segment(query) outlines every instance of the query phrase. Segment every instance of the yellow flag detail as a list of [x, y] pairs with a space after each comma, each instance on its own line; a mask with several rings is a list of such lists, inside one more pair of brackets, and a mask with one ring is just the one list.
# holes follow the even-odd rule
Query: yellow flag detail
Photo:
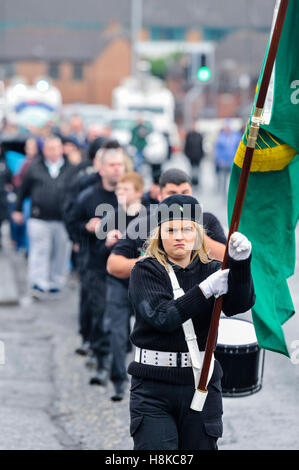
[[[254, 151], [253, 158], [251, 166], [251, 172], [257, 172], [278, 171], [283, 169], [287, 166], [297, 153], [293, 148], [286, 144], [282, 144], [274, 147], [263, 148], [261, 149], [256, 148]], [[237, 152], [235, 156], [234, 163], [241, 168], [242, 168], [246, 150], [246, 145], [241, 141], [238, 148]]]

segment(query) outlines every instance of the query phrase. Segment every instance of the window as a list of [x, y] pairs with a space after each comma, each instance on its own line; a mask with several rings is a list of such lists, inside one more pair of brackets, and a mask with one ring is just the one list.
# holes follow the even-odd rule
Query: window
[[60, 76], [60, 68], [58, 63], [50, 63], [48, 69], [48, 74], [50, 78], [54, 79], [58, 79]]
[[185, 28], [181, 27], [152, 27], [151, 30], [151, 39], [154, 40], [184, 40], [185, 38]]
[[229, 34], [233, 33], [235, 31], [234, 28], [205, 28], [204, 31], [204, 39], [207, 41], [219, 41], [223, 39]]
[[73, 64], [73, 80], [78, 81], [84, 80], [83, 79], [83, 64], [77, 63], [75, 64]]

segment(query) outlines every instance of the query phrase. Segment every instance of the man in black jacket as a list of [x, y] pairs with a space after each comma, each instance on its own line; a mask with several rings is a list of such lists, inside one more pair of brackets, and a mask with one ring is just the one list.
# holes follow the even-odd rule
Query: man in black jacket
[[[130, 333], [130, 318], [132, 315], [132, 311], [128, 296], [129, 279], [120, 279], [108, 274], [107, 280], [106, 305], [103, 322], [107, 341], [109, 342], [111, 355], [111, 371], [107, 368], [106, 373], [94, 378], [93, 383], [101, 385], [106, 385], [109, 377], [109, 373], [114, 386], [115, 392], [111, 399], [114, 401], [119, 401], [123, 399], [127, 381], [126, 362], [127, 353], [130, 348], [129, 331]], [[103, 255], [106, 260], [112, 249], [116, 245], [123, 235], [129, 223], [139, 216], [141, 209], [142, 211], [141, 201], [144, 185], [142, 177], [138, 172], [129, 172], [122, 177], [118, 183], [116, 191], [119, 207], [112, 214], [101, 221], [101, 226], [98, 235], [100, 238], [105, 239], [105, 245], [103, 248]]]
[[89, 347], [91, 320], [91, 316], [88, 310], [88, 302], [87, 302], [89, 286], [85, 278], [88, 253], [86, 244], [82, 243], [81, 235], [76, 229], [78, 220], [76, 218], [77, 203], [79, 195], [88, 188], [95, 185], [101, 186], [101, 177], [98, 171], [96, 153], [89, 160], [80, 165], [80, 168], [76, 167], [77, 171], [68, 189], [65, 200], [64, 207], [64, 221], [70, 238], [73, 244], [73, 252], [76, 256], [76, 269], [79, 275], [80, 287], [79, 310], [79, 333], [82, 338], [82, 345], [76, 349], [76, 353], [84, 356], [88, 354]]
[[86, 189], [79, 194], [73, 212], [73, 238], [79, 241], [80, 250], [83, 246], [86, 254], [84, 281], [88, 287], [86, 311], [90, 318], [85, 317], [84, 322], [91, 323], [89, 338], [91, 349], [97, 361], [97, 374], [91, 380], [91, 384], [98, 383], [98, 376], [105, 374], [109, 363], [109, 343], [103, 340], [103, 317], [105, 309], [106, 285], [106, 263], [108, 255], [105, 248], [105, 240], [97, 238], [96, 231], [102, 218], [117, 208], [118, 203], [115, 191], [117, 183], [126, 171], [124, 151], [116, 141], [108, 141], [103, 147], [99, 164], [99, 173], [101, 177], [101, 181]]
[[34, 298], [43, 298], [47, 292], [54, 295], [60, 292], [64, 284], [70, 256], [70, 242], [62, 219], [63, 211], [63, 204], [66, 188], [74, 175], [74, 168], [63, 155], [63, 148], [60, 138], [52, 136], [46, 139], [43, 146], [43, 156], [33, 161], [24, 175], [22, 183], [19, 189], [15, 212], [13, 214], [13, 218], [16, 223], [23, 223], [22, 204], [26, 197], [30, 197], [32, 204], [31, 214], [28, 224], [29, 245], [28, 274], [31, 293]]
[[192, 185], [200, 185], [199, 176], [199, 169], [201, 161], [204, 155], [203, 148], [203, 138], [201, 134], [196, 127], [196, 123], [194, 123], [192, 130], [189, 131], [186, 136], [184, 151], [190, 162], [192, 167]]

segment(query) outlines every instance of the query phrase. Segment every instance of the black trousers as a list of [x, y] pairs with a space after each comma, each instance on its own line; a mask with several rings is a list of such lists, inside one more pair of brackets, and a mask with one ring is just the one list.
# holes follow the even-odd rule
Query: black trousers
[[200, 184], [200, 172], [199, 174], [200, 161], [191, 161], [192, 171], [192, 184], [196, 186]]
[[89, 290], [89, 279], [88, 272], [86, 267], [87, 259], [87, 254], [81, 251], [77, 255], [77, 267], [80, 279], [80, 287], [79, 310], [79, 333], [82, 337], [82, 342], [90, 342], [91, 337], [92, 323], [92, 314], [91, 309], [89, 306], [89, 296], [88, 298]]
[[84, 274], [80, 279], [80, 286], [79, 321], [79, 332], [82, 337], [82, 342], [90, 342], [91, 337], [92, 325], [92, 313], [88, 301], [88, 296], [89, 294], [87, 276], [85, 272]]
[[105, 303], [106, 295], [106, 275], [96, 271], [88, 270], [86, 274], [86, 280], [88, 288], [88, 307], [91, 313], [91, 323], [90, 346], [97, 360], [99, 369], [102, 369], [102, 363], [106, 356], [109, 355], [110, 350], [109, 343], [104, 327], [103, 321], [106, 302]]
[[134, 450], [217, 450], [217, 439], [222, 436], [222, 401], [220, 380], [208, 385], [208, 395], [202, 412], [193, 411], [190, 407], [194, 392], [194, 385], [177, 385], [139, 378], [132, 377], [130, 401], [130, 411], [131, 417], [130, 432], [134, 442]]
[[128, 379], [126, 362], [129, 338], [129, 334], [130, 318], [133, 312], [128, 296], [128, 290], [122, 282], [112, 277], [108, 276], [107, 278], [106, 307], [104, 317], [104, 329], [107, 333], [107, 335], [110, 345], [110, 349], [112, 356], [112, 361], [111, 380], [114, 382], [122, 382]]

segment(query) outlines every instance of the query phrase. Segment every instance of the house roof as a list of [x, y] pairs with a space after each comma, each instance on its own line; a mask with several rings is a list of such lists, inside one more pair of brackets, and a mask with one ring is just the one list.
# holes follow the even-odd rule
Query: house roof
[[[181, 26], [237, 27], [268, 27], [271, 22], [275, 0], [220, 0], [142, 0], [143, 24], [147, 26], [152, 25]], [[1, 23], [5, 21], [12, 24], [24, 24], [65, 25], [71, 27], [92, 27], [98, 24], [106, 24], [113, 19], [128, 25], [131, 20], [131, 8], [132, 0], [51, 0], [51, 2], [36, 0], [26, 0], [26, 8], [24, 8], [24, 0], [0, 0], [0, 13]]]
[[[49, 1], [33, 0], [0, 0], [0, 60], [4, 61], [8, 60], [31, 59], [56, 60], [89, 61], [98, 55], [101, 51], [115, 36], [107, 35], [104, 30], [110, 22], [114, 21], [122, 24], [125, 32], [129, 34], [131, 19], [131, 10], [132, 0], [53, 0]], [[275, 0], [204, 0], [142, 0], [142, 23], [144, 27], [159, 26], [181, 26], [189, 28], [216, 28], [225, 29], [249, 28], [266, 29], [270, 27]]]
[[243, 30], [230, 35], [224, 40], [220, 42], [216, 48], [215, 55], [216, 63], [220, 66], [226, 62], [229, 61], [240, 67], [243, 71], [248, 73], [251, 75], [256, 75], [257, 71], [261, 68], [263, 61], [269, 36], [268, 34], [264, 34], [251, 31]]
[[193, 27], [229, 28], [234, 27], [246, 27], [267, 28], [271, 23], [275, 0], [194, 0], [144, 0], [144, 20], [145, 24], [156, 24], [173, 26], [178, 25]]
[[56, 28], [41, 30], [13, 30], [0, 34], [0, 59], [3, 61], [15, 61], [27, 59], [50, 61], [61, 61], [68, 60], [74, 62], [87, 62], [94, 59], [109, 43], [119, 37], [124, 35], [119, 33], [113, 34], [107, 34], [100, 31], [84, 31], [84, 33], [71, 30], [72, 31]]

